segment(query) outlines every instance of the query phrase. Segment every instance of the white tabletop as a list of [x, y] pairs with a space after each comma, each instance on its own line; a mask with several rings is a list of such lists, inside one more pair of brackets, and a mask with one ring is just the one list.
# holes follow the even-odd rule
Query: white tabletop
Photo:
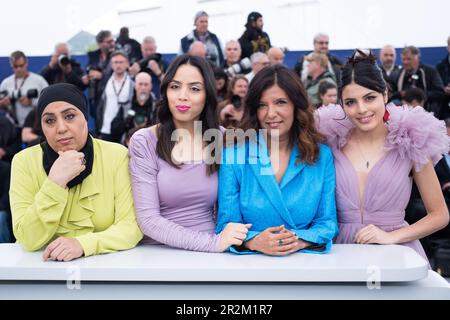
[[38, 281], [65, 281], [76, 278], [81, 281], [199, 282], [360, 282], [365, 283], [388, 282], [405, 282], [428, 278], [428, 263], [410, 248], [398, 245], [334, 245], [330, 253], [324, 254], [314, 254], [298, 253], [283, 257], [266, 256], [261, 254], [247, 255], [237, 255], [229, 253], [205, 253], [174, 249], [164, 246], [145, 245], [126, 251], [78, 259], [70, 262], [42, 261], [42, 251], [30, 253], [25, 251], [17, 244], [0, 244], [0, 280], [17, 281], [29, 280]]
[[12, 300], [96, 300], [100, 299], [113, 300], [180, 300], [180, 306], [184, 300], [231, 300], [235, 301], [256, 300], [266, 301], [279, 300], [395, 300], [450, 300], [450, 287], [447, 281], [433, 271], [428, 271], [428, 275], [425, 279], [407, 282], [392, 282], [382, 283], [378, 286], [369, 286], [365, 283], [331, 283], [297, 282], [293, 283], [223, 282], [135, 282], [82, 282], [78, 284], [72, 282], [52, 281], [0, 281], [0, 301], [5, 299]]

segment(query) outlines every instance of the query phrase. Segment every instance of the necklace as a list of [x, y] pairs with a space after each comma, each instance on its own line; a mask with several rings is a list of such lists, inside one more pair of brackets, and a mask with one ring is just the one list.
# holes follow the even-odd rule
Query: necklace
[[368, 161], [364, 155], [364, 154], [361, 149], [359, 139], [355, 137], [357, 142], [357, 146], [360, 153], [366, 164], [366, 168], [368, 169], [370, 165], [369, 161]]

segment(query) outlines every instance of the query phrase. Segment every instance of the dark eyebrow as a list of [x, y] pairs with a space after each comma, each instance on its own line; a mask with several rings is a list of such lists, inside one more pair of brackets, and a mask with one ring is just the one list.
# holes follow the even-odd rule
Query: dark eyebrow
[[[365, 98], [371, 95], [377, 93], [373, 91], [372, 91], [368, 93], [363, 96], [362, 98]], [[348, 101], [357, 100], [354, 98], [348, 98], [344, 99], [344, 101]]]
[[363, 96], [363, 98], [365, 98], [370, 95], [374, 94], [376, 92], [371, 91], [373, 92], [370, 92]]
[[[196, 81], [188, 83], [188, 85], [201, 85], [203, 86], [204, 84], [202, 82], [198, 81]], [[182, 82], [175, 80], [170, 81], [173, 82], [177, 84], [182, 84]]]
[[[65, 109], [59, 113], [63, 114], [67, 113], [71, 111], [76, 111], [76, 108], [74, 108], [70, 107], [70, 108]], [[45, 116], [53, 116], [54, 114], [55, 113], [51, 113], [47, 112], [43, 114], [42, 117]]]

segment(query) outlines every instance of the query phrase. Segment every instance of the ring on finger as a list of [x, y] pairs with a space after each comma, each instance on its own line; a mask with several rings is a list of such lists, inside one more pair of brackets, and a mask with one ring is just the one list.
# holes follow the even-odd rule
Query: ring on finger
[[278, 245], [280, 248], [283, 244], [283, 240], [279, 239], [278, 241]]

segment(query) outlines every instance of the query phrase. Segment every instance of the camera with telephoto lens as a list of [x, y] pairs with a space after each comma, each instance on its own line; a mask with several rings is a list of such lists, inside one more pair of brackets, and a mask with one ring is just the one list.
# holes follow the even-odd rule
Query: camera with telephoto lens
[[[4, 91], [0, 91], [0, 99], [2, 99], [8, 96], [9, 96], [10, 100], [11, 100], [11, 104], [14, 104], [16, 100], [20, 99], [22, 97], [21, 90], [15, 90], [10, 92], [7, 90], [2, 90]], [[37, 98], [39, 94], [39, 91], [36, 89], [28, 89], [27, 92], [25, 96], [29, 99]]]
[[234, 64], [225, 70], [225, 73], [230, 77], [232, 77], [243, 72], [245, 70], [247, 70], [251, 68], [251, 62], [249, 58], [245, 58], [241, 60], [238, 63]]
[[70, 64], [70, 59], [67, 55], [61, 54], [60, 56], [59, 54], [58, 61], [62, 66], [66, 66]]

